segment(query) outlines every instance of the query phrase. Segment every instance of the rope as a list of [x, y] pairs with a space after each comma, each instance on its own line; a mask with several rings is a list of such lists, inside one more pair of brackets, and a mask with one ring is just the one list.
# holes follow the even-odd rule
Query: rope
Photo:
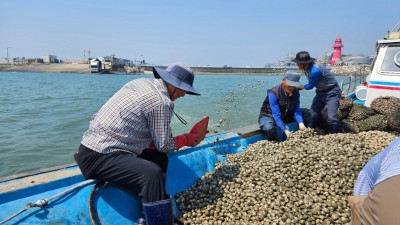
[[88, 207], [90, 220], [92, 225], [98, 225], [96, 219], [98, 216], [97, 210], [96, 209], [93, 205], [93, 197], [95, 192], [99, 187], [104, 188], [108, 183], [104, 181], [97, 183], [91, 190], [89, 195], [88, 202]]
[[9, 221], [20, 214], [29, 209], [31, 207], [28, 205], [27, 204], [26, 208], [25, 208], [21, 210], [15, 214], [4, 220], [0, 222], [0, 224], [3, 224]]
[[182, 124], [187, 125], [187, 123], [185, 119], [180, 116], [175, 112], [174, 111], [175, 116], [179, 119]]
[[12, 219], [29, 209], [33, 207], [38, 207], [40, 208], [46, 205], [52, 200], [56, 198], [58, 198], [71, 192], [82, 187], [90, 184], [95, 183], [95, 180], [86, 180], [73, 187], [70, 188], [60, 193], [45, 199], [40, 199], [35, 202], [37, 203], [27, 203], [26, 207], [15, 214], [4, 220], [0, 222], [0, 225]]

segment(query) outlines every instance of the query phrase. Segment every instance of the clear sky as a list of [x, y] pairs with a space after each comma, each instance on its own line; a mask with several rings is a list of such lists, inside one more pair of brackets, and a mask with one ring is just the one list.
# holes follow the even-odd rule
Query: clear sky
[[182, 61], [190, 65], [233, 66], [261, 66], [285, 58], [289, 52], [308, 50], [312, 57], [320, 57], [326, 53], [330, 54], [333, 50], [332, 46], [336, 36], [341, 36], [344, 46], [342, 54], [362, 54], [373, 55], [375, 42], [386, 35], [387, 31], [394, 27], [400, 19], [400, 0], [339, 0], [335, 1], [313, 0], [203, 0], [199, 1], [189, 0], [135, 0], [96, 0], [42, 0], [38, 1], [18, 0], [0, 0], [0, 58], [6, 58], [8, 46], [9, 57], [37, 57], [50, 54], [55, 55], [60, 59], [82, 57], [89, 49], [92, 57], [97, 57], [115, 54], [116, 57], [134, 60], [144, 58], [147, 62], [162, 65], [166, 65], [176, 61]]

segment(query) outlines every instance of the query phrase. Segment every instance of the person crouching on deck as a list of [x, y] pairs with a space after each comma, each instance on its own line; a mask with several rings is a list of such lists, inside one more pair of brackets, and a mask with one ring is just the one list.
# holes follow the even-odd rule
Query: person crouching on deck
[[300, 131], [306, 129], [304, 124], [300, 107], [300, 94], [298, 88], [300, 85], [300, 74], [293, 71], [287, 71], [280, 85], [275, 86], [267, 91], [267, 95], [262, 105], [258, 121], [261, 129], [267, 136], [269, 140], [275, 140], [282, 141], [291, 136], [292, 132], [285, 128], [285, 123], [298, 122]]

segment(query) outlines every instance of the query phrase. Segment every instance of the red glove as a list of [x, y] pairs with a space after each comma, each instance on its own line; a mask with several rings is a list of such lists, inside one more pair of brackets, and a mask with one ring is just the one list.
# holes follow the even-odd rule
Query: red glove
[[[199, 143], [195, 144], [195, 135], [193, 134], [188, 133], [180, 135], [173, 137], [175, 144], [177, 150], [185, 146], [194, 146], [198, 144]], [[153, 140], [148, 147], [150, 149], [154, 149], [155, 151], [156, 147]]]
[[[175, 144], [177, 150], [185, 146], [189, 146], [193, 147], [199, 144], [205, 137], [207, 133], [209, 119], [208, 115], [194, 125], [191, 130], [190, 133], [187, 133], [173, 137]], [[155, 149], [154, 142], [152, 142], [149, 147]]]
[[152, 141], [148, 147], [150, 149], [156, 149], [156, 147], [154, 143], [154, 141]]
[[190, 133], [187, 133], [185, 134], [179, 135], [175, 137], [173, 137], [175, 144], [177, 150], [185, 146], [194, 146], [193, 143], [194, 137], [189, 137], [194, 135], [190, 135]]
[[194, 125], [189, 133], [184, 134], [174, 137], [174, 141], [176, 146], [176, 149], [180, 149], [184, 146], [189, 146], [193, 147], [196, 146], [205, 138], [207, 131], [209, 119], [208, 115]]
[[[207, 133], [209, 118], [210, 117], [206, 116], [205, 117], [194, 125], [189, 133], [194, 135], [194, 146], [195, 146], [201, 142], [205, 137]], [[190, 141], [189, 143], [191, 143]]]

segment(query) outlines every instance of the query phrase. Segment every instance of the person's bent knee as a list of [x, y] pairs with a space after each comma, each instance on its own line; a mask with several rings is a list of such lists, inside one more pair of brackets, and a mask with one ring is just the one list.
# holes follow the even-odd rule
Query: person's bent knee
[[143, 173], [142, 176], [148, 180], [163, 178], [165, 177], [163, 170], [159, 167], [159, 166], [155, 165], [146, 169]]

